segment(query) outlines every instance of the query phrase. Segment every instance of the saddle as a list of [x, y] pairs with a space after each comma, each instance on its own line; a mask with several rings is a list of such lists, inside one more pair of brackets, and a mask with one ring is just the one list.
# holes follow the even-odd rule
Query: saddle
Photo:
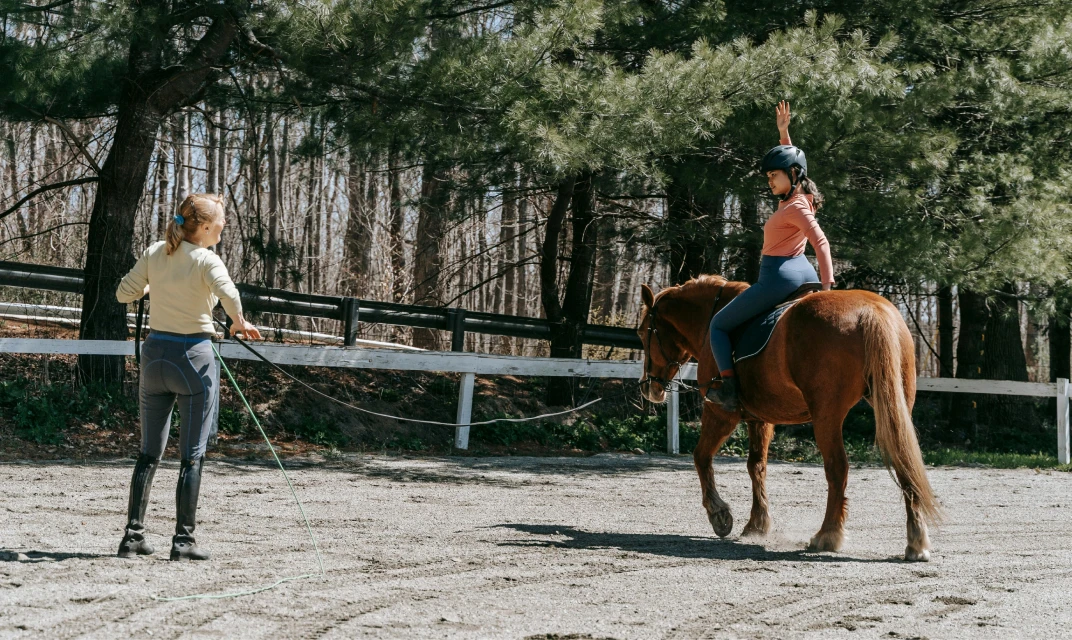
[[818, 283], [806, 283], [797, 289], [784, 300], [773, 308], [757, 315], [742, 324], [730, 332], [730, 338], [733, 349], [733, 357], [734, 363], [756, 356], [764, 350], [778, 322], [784, 313], [794, 304], [809, 294], [822, 290], [822, 285]]

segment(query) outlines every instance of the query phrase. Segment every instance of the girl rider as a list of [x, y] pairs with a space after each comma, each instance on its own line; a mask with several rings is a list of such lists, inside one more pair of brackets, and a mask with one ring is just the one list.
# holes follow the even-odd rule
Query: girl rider
[[127, 523], [117, 556], [150, 555], [155, 551], [146, 538], [144, 522], [154, 473], [167, 443], [173, 407], [178, 404], [181, 420], [179, 444], [181, 462], [176, 494], [177, 519], [170, 560], [207, 560], [210, 554], [197, 546], [194, 533], [203, 459], [218, 400], [215, 371], [216, 363], [210, 339], [215, 336], [211, 313], [218, 300], [234, 322], [235, 332], [259, 340], [260, 332], [243, 318], [239, 294], [221, 259], [208, 248], [218, 244], [225, 222], [223, 200], [216, 195], [194, 194], [187, 197], [166, 229], [166, 240], [156, 242], [146, 249], [131, 271], [122, 279], [116, 294], [120, 303], [132, 302], [152, 292], [152, 312], [149, 319], [150, 333], [142, 348], [142, 360], [139, 387], [142, 441], [130, 488]]
[[776, 108], [776, 119], [780, 137], [780, 145], [770, 150], [762, 160], [762, 170], [766, 175], [772, 194], [781, 198], [778, 208], [765, 224], [760, 273], [758, 281], [733, 299], [715, 315], [710, 324], [710, 338], [712, 349], [723, 383], [718, 389], [708, 389], [707, 399], [720, 404], [725, 410], [733, 412], [738, 410], [738, 386], [734, 370], [729, 332], [758, 314], [775, 306], [804, 283], [821, 282], [804, 254], [806, 243], [810, 241], [817, 255], [823, 290], [829, 290], [834, 282], [832, 260], [829, 245], [815, 218], [815, 213], [822, 205], [823, 199], [815, 184], [807, 175], [807, 164], [803, 151], [792, 145], [789, 135], [790, 110], [788, 102], [782, 100]]

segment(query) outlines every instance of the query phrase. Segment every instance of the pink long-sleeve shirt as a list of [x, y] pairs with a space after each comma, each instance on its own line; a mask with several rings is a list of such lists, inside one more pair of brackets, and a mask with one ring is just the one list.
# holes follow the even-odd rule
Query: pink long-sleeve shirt
[[[816, 220], [812, 194], [797, 193], [786, 200], [782, 201], [777, 209], [764, 225], [764, 240], [762, 250], [763, 255], [782, 257], [795, 257], [804, 254], [807, 242], [811, 242], [818, 260], [822, 284], [832, 284], [834, 280], [832, 258], [828, 241]], [[786, 145], [791, 144], [790, 138], [786, 137], [781, 140], [781, 144]]]

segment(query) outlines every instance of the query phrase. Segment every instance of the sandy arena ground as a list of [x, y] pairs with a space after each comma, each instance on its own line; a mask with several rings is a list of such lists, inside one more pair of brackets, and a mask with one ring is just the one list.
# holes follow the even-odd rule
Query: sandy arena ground
[[305, 638], [776, 638], [857, 636], [875, 638], [1058, 638], [1072, 627], [1072, 474], [959, 468], [932, 469], [929, 475], [947, 511], [947, 523], [932, 534], [936, 557], [928, 564], [903, 563], [904, 511], [893, 482], [881, 468], [854, 469], [849, 478], [850, 512], [845, 549], [839, 554], [810, 554], [801, 550], [822, 520], [826, 494], [822, 471], [818, 466], [771, 463], [769, 478], [774, 534], [762, 543], [735, 539], [747, 517], [751, 493], [743, 459], [720, 458], [715, 469], [723, 497], [735, 508], [734, 538], [715, 539], [701, 508], [696, 477], [687, 457], [601, 455], [589, 458], [466, 458], [422, 459], [370, 456], [292, 468], [292, 475], [323, 551], [327, 574], [243, 598], [162, 602], [150, 597], [238, 590], [263, 585], [280, 577], [316, 571], [315, 556], [279, 470], [260, 464], [214, 461], [207, 463], [199, 534], [214, 556], [204, 564], [167, 561], [177, 465], [168, 460], [158, 472], [149, 523], [157, 555], [128, 561], [112, 557], [120, 535], [132, 462], [0, 464], [4, 499], [0, 530], [0, 637]]

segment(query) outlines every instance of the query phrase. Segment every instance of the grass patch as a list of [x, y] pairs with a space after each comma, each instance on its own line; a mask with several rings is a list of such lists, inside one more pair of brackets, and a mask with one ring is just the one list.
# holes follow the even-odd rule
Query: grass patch
[[971, 466], [983, 466], [1008, 469], [1021, 468], [1041, 468], [1054, 469], [1062, 471], [1072, 471], [1072, 465], [1059, 465], [1056, 456], [1040, 452], [1032, 454], [997, 452], [976, 451], [948, 448], [943, 449], [927, 450], [923, 452], [925, 462], [930, 465]]
[[324, 416], [317, 416], [305, 414], [300, 421], [292, 425], [288, 425], [290, 432], [306, 441], [319, 445], [323, 445], [335, 447], [345, 444], [347, 438], [340, 430], [336, 421]]
[[125, 395], [119, 385], [114, 387], [95, 384], [82, 386], [60, 383], [40, 385], [26, 378], [18, 377], [11, 380], [0, 381], [0, 408], [11, 421], [19, 437], [42, 444], [57, 444], [64, 441], [66, 430], [70, 421], [95, 422], [102, 428], [108, 429], [121, 426], [130, 414], [137, 415], [137, 401]]

